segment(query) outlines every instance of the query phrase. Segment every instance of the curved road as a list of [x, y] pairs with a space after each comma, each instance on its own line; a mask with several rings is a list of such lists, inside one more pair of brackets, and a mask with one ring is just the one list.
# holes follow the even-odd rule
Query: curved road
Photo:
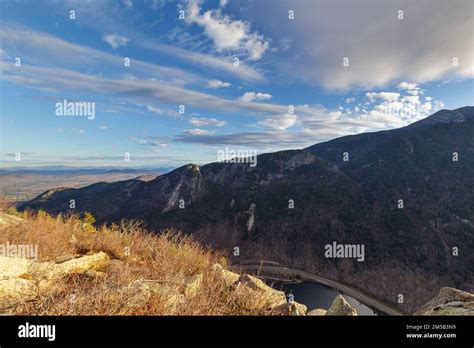
[[260, 275], [261, 277], [275, 279], [274, 276], [291, 277], [299, 277], [301, 280], [317, 282], [339, 291], [380, 312], [389, 315], [403, 315], [403, 313], [397, 309], [384, 303], [379, 300], [364, 293], [359, 290], [326, 278], [303, 271], [282, 266], [275, 262], [268, 262], [264, 261], [258, 264], [246, 264], [234, 265], [236, 268], [247, 271], [251, 271]]

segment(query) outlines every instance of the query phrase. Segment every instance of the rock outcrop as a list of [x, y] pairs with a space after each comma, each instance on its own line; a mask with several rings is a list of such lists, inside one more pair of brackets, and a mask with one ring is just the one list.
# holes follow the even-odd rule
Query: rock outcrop
[[[50, 290], [53, 285], [65, 277], [73, 275], [81, 275], [101, 279], [107, 277], [110, 272], [123, 272], [126, 262], [118, 260], [110, 260], [108, 254], [101, 252], [89, 255], [66, 255], [47, 262], [38, 262], [24, 258], [0, 257], [0, 313], [12, 313], [12, 309], [24, 302], [33, 300], [43, 292]], [[346, 300], [342, 295], [338, 295], [327, 310], [321, 308], [310, 310], [303, 304], [293, 301], [287, 301], [286, 293], [273, 288], [258, 278], [248, 274], [240, 275], [225, 269], [219, 264], [214, 264], [211, 268], [211, 275], [227, 289], [236, 302], [251, 313], [256, 312], [271, 315], [294, 316], [354, 316], [358, 315], [356, 311]], [[179, 312], [178, 306], [185, 304], [187, 300], [201, 294], [204, 275], [199, 273], [194, 275], [188, 276], [178, 282], [169, 281], [140, 279], [129, 284], [132, 294], [124, 305], [129, 309], [140, 308], [148, 304], [152, 297], [159, 299], [160, 306], [164, 306], [165, 312], [174, 313]], [[474, 294], [451, 288], [442, 288], [437, 297], [418, 310], [415, 314], [420, 315], [474, 315]]]
[[247, 274], [239, 275], [233, 272], [226, 270], [219, 264], [214, 264], [211, 269], [228, 287], [234, 294], [238, 298], [253, 299], [243, 303], [250, 311], [254, 307], [264, 305], [270, 315], [305, 315], [308, 307], [295, 301], [287, 302], [286, 294], [282, 291], [277, 290], [267, 285], [261, 280], [251, 275]]
[[221, 265], [216, 264], [212, 266], [213, 272], [217, 273], [221, 281], [225, 282], [228, 287], [233, 290], [236, 297], [243, 296], [250, 297], [256, 300], [252, 303], [248, 304], [250, 310], [252, 305], [261, 304], [263, 300], [270, 315], [297, 316], [322, 316], [327, 315], [338, 316], [356, 316], [357, 312], [345, 299], [342, 295], [338, 295], [328, 310], [322, 309], [316, 309], [309, 311], [306, 305], [293, 301], [288, 302], [285, 293], [277, 290], [267, 285], [261, 280], [248, 274], [239, 275], [230, 271], [223, 269]]
[[328, 310], [317, 308], [319, 309], [315, 309], [308, 312], [307, 313], [306, 315], [309, 316], [322, 316], [326, 315], [327, 311]]
[[261, 280], [253, 276], [246, 274], [244, 274], [239, 277], [238, 282], [234, 285], [236, 289], [236, 293], [251, 293], [253, 297], [257, 298], [264, 301], [268, 304], [268, 309], [272, 310], [273, 309], [287, 302], [285, 293], [282, 291], [278, 291], [267, 285]]
[[192, 276], [188, 279], [185, 282], [183, 291], [186, 298], [191, 298], [197, 295], [200, 289], [202, 284], [203, 276], [202, 274], [197, 274]]
[[238, 281], [240, 276], [237, 274], [233, 272], [223, 269], [223, 267], [219, 264], [214, 264], [211, 268], [211, 269], [221, 280], [225, 282], [227, 286], [230, 286]]
[[19, 217], [13, 215], [2, 213], [0, 213], [0, 230], [5, 229], [6, 227], [19, 225], [20, 224], [24, 222], [25, 222], [25, 220]]
[[438, 295], [415, 312], [415, 315], [467, 315], [471, 316], [474, 315], [474, 294], [448, 287], [445, 287], [440, 290]]
[[62, 259], [58, 262], [54, 261], [44, 262], [36, 262], [32, 260], [24, 258], [0, 257], [0, 313], [6, 312], [13, 307], [25, 301], [33, 299], [44, 290], [49, 289], [61, 278], [65, 276], [82, 274], [93, 277], [102, 277], [105, 275], [102, 271], [106, 269], [110, 257], [105, 252], [100, 252], [92, 255], [86, 255], [75, 257], [68, 257], [67, 260]]
[[280, 305], [275, 308], [275, 313], [278, 315], [302, 316], [306, 315], [307, 311], [307, 307], [304, 305], [294, 301], [290, 301], [292, 302], [285, 303]]
[[173, 311], [177, 307], [180, 302], [184, 301], [184, 297], [177, 290], [158, 281], [154, 280], [139, 280], [131, 285], [135, 295], [129, 299], [128, 303], [126, 304], [129, 308], [142, 306], [149, 301], [152, 296], [158, 297], [162, 306], [168, 311]]
[[348, 303], [342, 295], [338, 295], [335, 299], [325, 315], [328, 316], [356, 316], [357, 314], [356, 310]]

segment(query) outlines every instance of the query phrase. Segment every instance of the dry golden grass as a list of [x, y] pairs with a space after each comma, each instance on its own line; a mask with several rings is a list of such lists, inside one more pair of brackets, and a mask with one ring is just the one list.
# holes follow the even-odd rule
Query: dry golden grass
[[[47, 315], [258, 315], [267, 314], [264, 303], [255, 304], [256, 298], [237, 296], [211, 271], [211, 266], [218, 261], [225, 269], [227, 263], [225, 258], [205, 248], [191, 238], [171, 229], [159, 234], [147, 233], [138, 222], [131, 221], [108, 227], [104, 226], [97, 228], [75, 216], [53, 217], [41, 211], [35, 214], [27, 213], [8, 211], [26, 219], [26, 223], [0, 231], [0, 243], [31, 244], [38, 244], [38, 261], [49, 261], [68, 254], [90, 254], [103, 251], [113, 258], [104, 278], [100, 278], [81, 275], [64, 277], [48, 290], [40, 292], [34, 300], [27, 302], [16, 308], [14, 314]], [[203, 274], [203, 282], [200, 290], [195, 297], [182, 299], [176, 307], [167, 306], [167, 300], [156, 293], [144, 301], [139, 299], [140, 293], [134, 285], [141, 280], [156, 280], [170, 288], [181, 291], [185, 280], [196, 274]], [[245, 309], [253, 306], [252, 310]]]

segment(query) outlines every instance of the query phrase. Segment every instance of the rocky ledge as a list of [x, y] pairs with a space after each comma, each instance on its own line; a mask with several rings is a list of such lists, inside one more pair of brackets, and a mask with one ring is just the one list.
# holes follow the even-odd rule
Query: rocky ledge
[[415, 315], [467, 315], [471, 316], [474, 315], [474, 294], [448, 287], [445, 287], [440, 290], [438, 295], [415, 312]]
[[64, 256], [53, 261], [45, 262], [36, 262], [30, 259], [22, 258], [0, 256], [0, 313], [7, 313], [22, 303], [33, 299], [42, 292], [52, 288], [57, 281], [63, 277], [68, 275], [81, 274], [92, 277], [106, 277], [103, 271], [107, 267], [109, 260], [109, 256], [105, 253], [102, 252], [91, 255], [72, 255]]
[[[99, 280], [107, 277], [109, 272], [120, 272], [123, 267], [123, 261], [112, 259], [107, 253], [100, 252], [88, 255], [65, 255], [46, 262], [37, 262], [33, 260], [24, 258], [0, 257], [0, 314], [15, 314], [15, 308], [29, 301], [33, 301], [44, 292], [51, 292], [55, 284], [65, 277], [78, 275], [95, 278]], [[214, 264], [210, 271], [229, 291], [236, 300], [251, 314], [255, 308], [266, 308], [267, 315], [357, 315], [355, 310], [348, 304], [342, 296], [338, 296], [331, 307], [327, 311], [323, 309], [316, 309], [309, 311], [306, 306], [294, 301], [288, 302], [285, 293], [272, 288], [259, 279], [249, 274], [239, 274], [226, 270], [219, 264]], [[169, 309], [176, 308], [187, 299], [195, 296], [200, 292], [203, 279], [203, 274], [196, 274], [189, 277], [178, 287], [159, 280], [147, 279], [141, 279], [130, 284], [134, 296], [127, 299], [126, 306], [130, 308], [142, 306], [152, 296], [158, 295]]]

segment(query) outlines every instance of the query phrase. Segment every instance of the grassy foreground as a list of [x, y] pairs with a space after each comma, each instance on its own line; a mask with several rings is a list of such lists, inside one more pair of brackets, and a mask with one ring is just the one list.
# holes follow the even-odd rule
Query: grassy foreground
[[[172, 229], [159, 234], [150, 233], [142, 228], [138, 222], [130, 221], [108, 227], [93, 227], [93, 216], [82, 218], [75, 216], [53, 217], [41, 211], [35, 214], [29, 213], [18, 213], [9, 209], [8, 214], [14, 214], [25, 219], [24, 223], [0, 230], [0, 244], [29, 244], [38, 246], [38, 262], [57, 260], [71, 254], [89, 255], [103, 251], [112, 259], [106, 269], [97, 276], [81, 274], [63, 277], [51, 286], [37, 294], [34, 299], [26, 301], [14, 309], [12, 314], [47, 315], [258, 315], [269, 314], [264, 302], [260, 303], [252, 296], [235, 296], [234, 292], [211, 270], [213, 264], [218, 263], [225, 269], [228, 265], [226, 258], [204, 247], [190, 237]], [[156, 281], [178, 292], [189, 277], [202, 273], [202, 283], [196, 295], [179, 302], [177, 306], [169, 306], [168, 299], [160, 293], [153, 293], [145, 300], [137, 297], [141, 295], [133, 285], [144, 280]]]

